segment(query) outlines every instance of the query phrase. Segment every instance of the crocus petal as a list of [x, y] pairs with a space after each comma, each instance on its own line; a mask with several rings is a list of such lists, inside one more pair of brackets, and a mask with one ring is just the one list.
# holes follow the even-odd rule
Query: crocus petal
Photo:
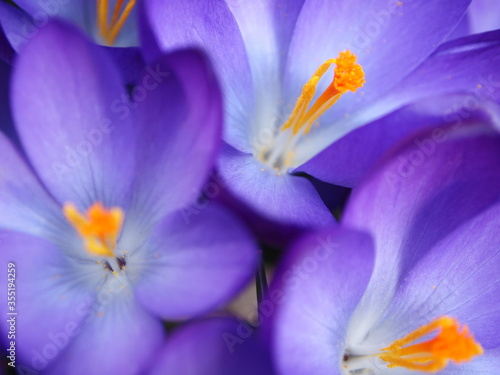
[[500, 264], [500, 252], [497, 235], [500, 227], [500, 202], [463, 224], [436, 245], [416, 264], [404, 273], [393, 301], [386, 311], [385, 316], [371, 331], [365, 343], [370, 343], [370, 339], [385, 340], [390, 331], [393, 337], [400, 337], [441, 316], [447, 315], [455, 317], [463, 324], [467, 324], [476, 339], [487, 350], [500, 348], [500, 339], [492, 328], [500, 325], [500, 301], [496, 298], [500, 291], [500, 284], [497, 277]]
[[370, 278], [374, 255], [370, 237], [364, 234], [339, 228], [335, 229], [329, 228], [310, 235], [297, 243], [289, 256], [277, 273], [270, 292], [282, 296], [274, 318], [275, 331], [273, 341], [275, 358], [280, 373], [295, 375], [315, 374], [319, 375], [340, 374], [340, 365], [343, 354], [343, 349], [349, 317], [362, 295]]
[[206, 312], [217, 307], [235, 295], [253, 276], [257, 262], [257, 251], [252, 239], [235, 217], [213, 203], [189, 216], [183, 210], [161, 221], [143, 249], [134, 255], [134, 260], [130, 267], [130, 272], [144, 274], [136, 286], [137, 299], [149, 310], [168, 319], [178, 319]]
[[[39, 371], [46, 368], [65, 349], [69, 343], [78, 333], [81, 322], [85, 319], [88, 309], [95, 297], [95, 292], [90, 285], [82, 284], [82, 275], [77, 272], [72, 272], [71, 261], [63, 255], [59, 249], [44, 240], [14, 232], [4, 231], [1, 240], [2, 249], [0, 255], [4, 269], [0, 283], [3, 290], [7, 291], [8, 274], [7, 267], [12, 268], [9, 264], [14, 262], [15, 294], [15, 312], [19, 315], [7, 315], [8, 306], [6, 301], [3, 308], [4, 316], [9, 318], [14, 317], [16, 321], [16, 331], [17, 353], [20, 364]], [[3, 332], [2, 336], [6, 339], [9, 328], [7, 318], [2, 320], [1, 325]]]
[[310, 228], [334, 223], [334, 218], [325, 205], [311, 183], [304, 177], [294, 176], [284, 173], [280, 175], [266, 167], [252, 155], [243, 153], [225, 144], [219, 159], [218, 170], [228, 189], [233, 195], [262, 216], [274, 221], [299, 227]]
[[[284, 248], [293, 243], [298, 238], [311, 229], [310, 227], [299, 226], [292, 224], [284, 224], [270, 218], [264, 217], [261, 212], [254, 209], [253, 201], [246, 205], [243, 200], [232, 194], [225, 181], [220, 178], [217, 178], [207, 184], [207, 187], [214, 187], [214, 192], [216, 192], [215, 186], [220, 187], [220, 194], [214, 199], [227, 207], [241, 218], [259, 241], [274, 248]], [[216, 185], [210, 185], [214, 182]]]
[[[147, 68], [138, 87], [132, 91], [132, 95], [144, 101], [138, 103], [133, 114], [137, 123], [141, 125], [138, 129], [136, 184], [133, 204], [142, 212], [148, 210], [159, 217], [172, 212], [190, 202], [195, 200], [213, 165], [220, 146], [222, 127], [222, 107], [219, 89], [208, 63], [200, 53], [191, 51], [181, 51], [167, 55]], [[124, 106], [123, 116], [127, 115], [128, 107]]]
[[130, 116], [116, 120], [117, 108], [125, 96], [117, 70], [108, 60], [100, 48], [89, 43], [72, 27], [54, 21], [43, 28], [19, 56], [13, 79], [13, 111], [21, 140], [33, 167], [50, 192], [60, 201], [71, 201], [86, 208], [98, 199], [108, 206], [121, 205], [129, 188], [133, 170], [133, 138]]
[[14, 230], [39, 236], [43, 236], [58, 219], [60, 208], [43, 187], [16, 148], [12, 143], [4, 134], [0, 133], [0, 158], [1, 162], [0, 171], [0, 228]]
[[[225, 0], [237, 23], [244, 42], [252, 77], [254, 106], [252, 110], [254, 115], [246, 118], [247, 127], [251, 129], [250, 138], [252, 144], [260, 139], [263, 133], [269, 133], [269, 130], [274, 131], [275, 124], [269, 119], [276, 119], [276, 109], [281, 105], [282, 73], [287, 54], [289, 43], [298, 13], [301, 7], [302, 1], [288, 1], [283, 4], [271, 0], [257, 0], [249, 2], [236, 0]], [[238, 148], [229, 138], [229, 142]], [[240, 150], [248, 151], [248, 147]], [[235, 84], [234, 80], [231, 84]]]
[[[454, 29], [452, 33], [448, 35], [447, 40], [448, 41], [450, 41], [456, 39], [461, 38], [470, 34], [470, 22], [469, 17], [466, 16], [462, 18], [462, 19], [455, 29]], [[470, 11], [470, 6], [469, 9]]]
[[431, 57], [427, 60], [386, 95], [381, 98], [374, 106], [366, 109], [374, 114], [380, 113], [382, 108], [387, 111], [420, 98], [424, 98], [430, 94], [437, 95], [448, 93], [456, 93], [462, 91], [471, 93], [472, 101], [477, 102], [485, 99], [496, 100], [500, 99], [500, 74], [497, 68], [500, 63], [500, 30], [487, 33], [470, 36], [445, 43], [436, 50]]
[[[294, 103], [300, 92], [303, 84], [297, 77], [309, 78], [319, 65], [328, 59], [334, 58], [343, 50], [348, 49], [357, 54], [366, 76], [366, 85], [355, 94], [349, 94], [350, 99], [343, 98], [335, 106], [334, 114], [328, 117], [329, 122], [334, 119], [342, 119], [345, 113], [351, 113], [365, 103], [373, 100], [392, 87], [434, 51], [458, 23], [469, 5], [470, 0], [460, 0], [452, 3], [444, 2], [437, 3], [423, 2], [375, 0], [368, 2], [361, 0], [352, 1], [348, 0], [334, 1], [306, 1], [299, 17], [290, 49], [285, 81], [286, 103]], [[328, 84], [325, 79], [324, 88]]]
[[[142, 17], [142, 28], [147, 30], [142, 32], [141, 36], [146, 56], [150, 61], [158, 58], [155, 48], [148, 48], [153, 44], [157, 44], [161, 50], [169, 50], [188, 47], [197, 47], [209, 52], [221, 84], [226, 102], [226, 114], [225, 139], [239, 149], [247, 150], [251, 147], [248, 143], [249, 135], [249, 115], [253, 110], [253, 90], [252, 79], [244, 43], [238, 25], [224, 0], [194, 1], [175, 0], [171, 1], [153, 0], [145, 2], [141, 13]], [[154, 38], [156, 43], [152, 43], [150, 38]]]
[[473, 359], [471, 362], [464, 363], [459, 366], [455, 365], [450, 365], [445, 369], [440, 372], [444, 375], [476, 375], [491, 374], [495, 373], [500, 365], [500, 349], [496, 348], [498, 349], [488, 350], [482, 355]]
[[[418, 134], [425, 130], [432, 131], [430, 140], [440, 139], [443, 133], [443, 119], [445, 125], [461, 126], [466, 123], [481, 121], [496, 121], [500, 116], [500, 110], [495, 103], [478, 101], [476, 95], [466, 93], [457, 95], [433, 96], [404, 107], [353, 131], [335, 142], [329, 147], [295, 170], [295, 172], [305, 172], [322, 181], [348, 187], [355, 187], [384, 154], [401, 142], [405, 141], [414, 134]], [[420, 139], [415, 141], [418, 147], [424, 152], [432, 152], [434, 147], [428, 142], [424, 142]], [[469, 103], [474, 103], [472, 108]]]
[[[286, 60], [290, 43], [299, 14], [306, 0], [275, 1], [271, 0], [260, 0], [249, 2], [234, 0], [225, 0], [236, 20], [241, 33], [244, 40], [256, 88], [266, 89], [272, 89], [271, 84], [281, 85], [281, 83], [267, 80], [263, 81], [255, 80], [258, 77], [269, 79], [282, 79], [282, 67]], [[267, 71], [262, 74], [254, 74], [259, 71]]]
[[468, 12], [468, 16], [470, 24], [470, 33], [478, 33], [498, 29], [500, 29], [500, 2], [493, 0], [473, 0], [469, 8]]
[[[236, 374], [247, 375], [269, 375], [273, 374], [269, 356], [259, 341], [259, 335], [254, 331], [249, 334], [245, 331], [251, 326], [234, 318], [225, 317], [198, 321], [190, 324], [177, 330], [166, 343], [161, 351], [157, 356], [158, 360], [153, 367], [151, 375], [173, 374], [192, 375], [232, 375]], [[246, 332], [243, 337], [241, 331]]]
[[103, 298], [101, 302], [102, 310], [88, 312], [87, 321], [82, 325], [79, 333], [54, 364], [48, 369], [47, 374], [62, 374], [77, 375], [105, 373], [113, 373], [131, 375], [142, 373], [142, 369], [148, 365], [164, 339], [164, 335], [161, 322], [142, 309], [134, 300], [132, 294], [116, 292], [109, 300]]
[[34, 25], [30, 16], [19, 8], [11, 4], [4, 2], [0, 2], [0, 23], [3, 30], [8, 41], [16, 53], [29, 42], [28, 41], [36, 35], [38, 28]]
[[[499, 155], [500, 140], [497, 133], [488, 127], [476, 124], [456, 130], [448, 129], [437, 142], [428, 134], [418, 138], [433, 145], [433, 151], [425, 155], [413, 141], [386, 158], [354, 192], [344, 215], [344, 224], [374, 234], [377, 254], [373, 278], [374, 282], [369, 285], [363, 301], [357, 311], [358, 331], [361, 336], [372, 326], [393, 296], [403, 271], [408, 269], [427, 253], [436, 243], [497, 200], [500, 187]], [[352, 342], [362, 342], [363, 338], [355, 337]]]
[[143, 59], [141, 50], [137, 47], [125, 47], [121, 48], [117, 47], [103, 47], [107, 52], [120, 71], [124, 82], [131, 85], [140, 84], [139, 80], [142, 76], [143, 70], [145, 66], [145, 63]]
[[273, 1], [271, 0], [270, 3], [274, 6], [273, 11], [274, 17], [275, 31], [277, 42], [279, 49], [279, 53], [282, 64], [286, 63], [291, 41], [297, 24], [297, 21], [306, 0]]

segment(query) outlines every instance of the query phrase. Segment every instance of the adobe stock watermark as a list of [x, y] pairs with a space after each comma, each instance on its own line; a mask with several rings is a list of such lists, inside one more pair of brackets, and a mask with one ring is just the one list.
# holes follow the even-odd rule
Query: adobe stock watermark
[[[59, 182], [63, 181], [66, 175], [76, 171], [79, 166], [101, 145], [105, 138], [110, 136], [115, 130], [119, 128], [113, 120], [105, 116], [98, 122], [96, 127], [84, 131], [82, 139], [74, 144], [65, 146], [64, 156], [59, 160], [52, 161], [51, 166], [54, 173]], [[143, 77], [139, 84], [132, 89], [130, 97], [124, 94], [119, 98], [114, 99], [110, 104], [110, 112], [117, 117], [117, 120], [123, 121], [131, 115], [132, 111], [136, 109], [140, 103], [146, 100], [150, 92], [154, 91], [170, 74], [170, 72], [162, 70], [161, 64], [157, 64], [154, 68], [147, 66]]]
[[[253, 335], [256, 329], [262, 325], [264, 319], [270, 318], [276, 312], [276, 307], [282, 304], [286, 298], [284, 291], [280, 288], [271, 288], [267, 297], [259, 304], [255, 312], [250, 313], [245, 320], [239, 319], [239, 324], [234, 332], [224, 332], [222, 338], [228, 350], [232, 354], [237, 350], [237, 346], [242, 344]], [[329, 259], [339, 248], [341, 245], [333, 240], [331, 234], [325, 238], [318, 237], [317, 241], [317, 245], [312, 252], [312, 254], [306, 257], [282, 274], [281, 284], [289, 291], [297, 290], [304, 281], [310, 278], [317, 270], [321, 263]]]
[[38, 0], [35, 2], [40, 9], [33, 13], [32, 17], [26, 16], [21, 17], [21, 25], [18, 32], [9, 31], [6, 36], [16, 50], [23, 46], [38, 33], [39, 30], [47, 25], [50, 18], [53, 18], [59, 15], [66, 5], [73, 1], [74, 2], [79, 0]]
[[7, 345], [9, 345], [7, 352], [8, 365], [14, 368], [16, 367], [16, 338], [17, 340], [16, 331], [17, 318], [16, 295], [16, 265], [13, 261], [9, 261], [7, 265], [7, 292], [6, 290], [7, 297], [7, 320], [9, 328], [7, 334]]

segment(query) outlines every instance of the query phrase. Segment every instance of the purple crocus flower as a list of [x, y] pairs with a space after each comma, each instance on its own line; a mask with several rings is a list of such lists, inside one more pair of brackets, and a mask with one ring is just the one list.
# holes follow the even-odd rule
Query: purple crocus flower
[[[500, 255], [498, 237], [500, 225], [500, 170], [500, 136], [489, 127], [475, 124], [455, 130], [441, 128], [440, 138], [424, 133], [393, 153], [374, 169], [353, 193], [340, 228], [324, 229], [299, 241], [277, 275], [272, 290], [281, 292], [284, 298], [274, 317], [273, 347], [277, 365], [282, 374], [343, 374], [421, 374], [433, 372], [450, 375], [495, 373], [500, 361], [500, 341], [496, 332], [500, 322], [500, 305], [498, 300]], [[414, 142], [425, 142], [433, 148], [426, 156]]]
[[155, 355], [155, 362], [151, 370], [151, 375], [173, 374], [192, 375], [232, 375], [236, 374], [247, 375], [270, 375], [274, 374], [270, 357], [265, 344], [261, 341], [262, 337], [256, 333], [248, 335], [247, 325], [236, 318], [226, 317], [219, 317], [192, 322], [176, 331], [166, 342], [160, 352]]
[[20, 0], [15, 2], [18, 7], [4, 3], [0, 3], [0, 22], [7, 38], [16, 50], [26, 44], [39, 30], [47, 25], [50, 19], [57, 18], [73, 24], [79, 28], [98, 44], [119, 47], [129, 47], [138, 45], [138, 40], [136, 22], [136, 0], [99, 0], [95, 1], [81, 0]]
[[[177, 210], [196, 196], [214, 162], [219, 147], [221, 128], [221, 100], [217, 84], [206, 61], [198, 52], [182, 51], [166, 55], [146, 69], [135, 91], [143, 93], [140, 101], [128, 102], [119, 73], [102, 49], [86, 40], [74, 27], [52, 21], [18, 55], [12, 82], [12, 109], [23, 150], [18, 149], [0, 133], [0, 227], [2, 231], [2, 264], [14, 269], [16, 301], [7, 312], [16, 312], [15, 341], [17, 366], [56, 374], [139, 373], [162, 342], [164, 335], [160, 318], [176, 320], [208, 312], [227, 302], [252, 276], [257, 260], [257, 252], [250, 236], [229, 213], [212, 205], [187, 222]], [[2, 339], [7, 340], [8, 322], [2, 318]], [[1, 284], [6, 291], [7, 276], [4, 271]]]
[[[388, 138], [386, 143], [373, 142], [373, 128], [362, 131], [364, 127], [417, 99], [448, 92], [473, 91], [480, 82], [480, 77], [496, 73], [499, 59], [498, 34], [438, 47], [454, 29], [466, 11], [470, 1], [355, 1], [351, 0], [235, 1], [179, 1], [145, 0], [139, 10], [142, 43], [147, 56], [154, 57], [163, 51], [182, 46], [198, 46], [207, 51], [214, 62], [222, 85], [226, 105], [224, 145], [218, 169], [236, 206], [254, 214], [258, 219], [253, 223], [263, 229], [273, 223], [280, 223], [290, 227], [307, 228], [332, 223], [334, 219], [309, 181], [304, 177], [304, 173], [329, 183], [354, 187], [367, 169], [367, 160], [372, 163], [390, 147], [415, 130], [416, 123], [398, 124], [397, 129], [387, 128], [381, 133]], [[332, 68], [343, 62], [342, 50], [354, 54], [364, 73], [366, 82], [354, 92], [346, 91], [340, 95], [330, 89], [342, 80], [343, 74], [335, 74], [332, 83], [330, 71], [322, 77], [316, 70], [326, 69], [325, 62], [332, 62]], [[341, 151], [332, 145], [359, 127], [356, 137], [343, 142]], [[483, 58], [491, 52], [492, 60]]]

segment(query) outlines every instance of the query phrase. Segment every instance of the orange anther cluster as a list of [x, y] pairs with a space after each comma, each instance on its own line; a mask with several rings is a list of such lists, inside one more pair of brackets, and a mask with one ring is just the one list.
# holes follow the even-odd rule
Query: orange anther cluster
[[[466, 326], [460, 327], [458, 320], [445, 316], [435, 320], [411, 333], [403, 338], [396, 341], [388, 347], [383, 349], [383, 353], [378, 355], [379, 358], [388, 363], [388, 367], [392, 368], [397, 367], [403, 367], [411, 370], [434, 373], [441, 370], [447, 366], [450, 360], [456, 363], [468, 362], [475, 356], [483, 354], [483, 350], [480, 344], [476, 342]], [[427, 341], [407, 346], [416, 340], [434, 331], [438, 331], [437, 336]]]
[[[304, 86], [290, 117], [281, 129], [283, 131], [291, 127], [293, 134], [298, 134], [302, 128], [305, 134], [310, 131], [312, 124], [342, 96], [347, 91], [355, 91], [365, 83], [364, 73], [361, 65], [356, 63], [357, 57], [350, 51], [345, 51], [340, 53], [336, 59], [330, 59], [321, 64], [308, 82]], [[315, 95], [317, 84], [332, 64], [336, 65], [332, 82], [319, 97], [309, 108], [309, 105]]]
[[122, 210], [116, 207], [109, 209], [105, 209], [100, 202], [95, 203], [87, 210], [86, 215], [82, 215], [72, 203], [66, 203], [63, 208], [65, 216], [84, 240], [86, 249], [91, 255], [113, 257], [117, 238], [122, 226], [124, 215]]
[[335, 61], [336, 66], [334, 70], [334, 79], [332, 83], [337, 91], [342, 92], [350, 91], [354, 92], [365, 83], [364, 72], [361, 66], [356, 63], [357, 57], [350, 51], [345, 51], [340, 53], [338, 58]]

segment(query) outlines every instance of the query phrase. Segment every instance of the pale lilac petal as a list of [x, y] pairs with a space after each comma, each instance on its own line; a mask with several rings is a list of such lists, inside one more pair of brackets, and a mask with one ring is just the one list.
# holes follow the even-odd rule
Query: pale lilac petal
[[[88, 312], [86, 319], [79, 332], [54, 364], [46, 370], [48, 374], [55, 374], [82, 375], [103, 373], [127, 375], [141, 374], [150, 363], [164, 339], [163, 327], [160, 320], [146, 312], [135, 302], [132, 295], [125, 292], [117, 292], [110, 297], [103, 298], [100, 306]], [[96, 299], [100, 299], [99, 293]]]
[[34, 24], [30, 16], [22, 10], [11, 4], [4, 2], [0, 2], [0, 23], [6, 38], [15, 52], [19, 52], [37, 33], [38, 29]]
[[[377, 251], [373, 280], [368, 287], [363, 304], [358, 310], [359, 334], [364, 334], [378, 319], [391, 300], [404, 273], [426, 255], [439, 241], [498, 200], [500, 188], [500, 170], [496, 167], [500, 162], [500, 137], [491, 127], [476, 124], [456, 129], [444, 129], [440, 138], [433, 139], [431, 134], [425, 133], [417, 139], [421, 141], [427, 140], [434, 146], [432, 152], [424, 154], [413, 140], [386, 158], [354, 192], [344, 214], [343, 224], [373, 234]], [[358, 337], [355, 341], [363, 340]]]
[[500, 2], [493, 0], [473, 0], [467, 14], [470, 22], [470, 33], [479, 33], [496, 29], [500, 29]]
[[11, 231], [2, 231], [0, 240], [2, 248], [0, 257], [4, 266], [0, 283], [3, 290], [7, 291], [8, 273], [9, 262], [15, 264], [15, 287], [15, 311], [19, 315], [7, 315], [8, 304], [6, 299], [1, 311], [6, 318], [1, 320], [2, 340], [6, 341], [9, 325], [7, 318], [15, 316], [16, 324], [16, 351], [18, 363], [38, 371], [43, 370], [64, 351], [74, 337], [78, 334], [80, 325], [86, 318], [89, 307], [94, 303], [96, 284], [85, 278], [85, 274], [74, 269], [75, 261], [66, 258], [58, 248], [44, 240]]
[[212, 203], [207, 207], [189, 215], [182, 211], [174, 214], [160, 222], [156, 229], [142, 249], [131, 255], [134, 259], [129, 268], [130, 272], [143, 274], [136, 287], [137, 297], [141, 304], [149, 310], [167, 319], [180, 319], [210, 311], [229, 301], [253, 277], [258, 261], [258, 252], [251, 236], [233, 215]]
[[349, 318], [364, 292], [370, 277], [374, 259], [373, 247], [369, 236], [349, 230], [329, 228], [309, 235], [294, 246], [287, 259], [278, 270], [269, 295], [279, 296], [276, 314], [273, 316], [274, 330], [273, 345], [275, 359], [280, 373], [294, 375], [307, 375], [312, 374], [323, 375], [340, 374], [340, 366]]
[[13, 78], [12, 98], [14, 116], [21, 140], [32, 165], [47, 188], [59, 201], [71, 201], [84, 208], [99, 200], [107, 206], [123, 205], [134, 170], [133, 136], [130, 116], [119, 120], [116, 108], [125, 94], [118, 72], [101, 49], [89, 42], [72, 27], [58, 22], [53, 22], [43, 28], [19, 56]]
[[39, 236], [45, 236], [49, 230], [54, 229], [54, 225], [61, 220], [60, 207], [45, 189], [19, 152], [8, 138], [4, 134], [0, 133], [0, 158], [2, 162], [0, 169], [0, 228], [14, 230]]
[[204, 56], [196, 51], [185, 50], [172, 53], [164, 56], [159, 60], [146, 68], [139, 81], [139, 86], [131, 92], [137, 102], [133, 104], [134, 108], [123, 112], [123, 116], [130, 114], [137, 124], [136, 177], [134, 182], [133, 207], [138, 213], [149, 212], [149, 217], [158, 219], [194, 201], [214, 164], [220, 147], [222, 128], [222, 101], [220, 91], [210, 66]]
[[300, 228], [311, 228], [335, 223], [334, 217], [323, 202], [311, 182], [304, 177], [291, 175], [287, 173], [278, 173], [266, 166], [250, 154], [245, 154], [227, 145], [223, 149], [219, 159], [218, 170], [228, 190], [237, 199], [256, 213], [268, 220]]
[[249, 140], [249, 123], [253, 109], [253, 84], [246, 49], [237, 23], [226, 2], [221, 0], [197, 1], [171, 0], [172, 1], [152, 0], [144, 3], [141, 14], [142, 32], [142, 42], [147, 60], [152, 61], [157, 59], [160, 51], [169, 51], [177, 48], [196, 47], [206, 52], [213, 63], [224, 93], [226, 116], [225, 139], [239, 149], [246, 150], [250, 149]]

